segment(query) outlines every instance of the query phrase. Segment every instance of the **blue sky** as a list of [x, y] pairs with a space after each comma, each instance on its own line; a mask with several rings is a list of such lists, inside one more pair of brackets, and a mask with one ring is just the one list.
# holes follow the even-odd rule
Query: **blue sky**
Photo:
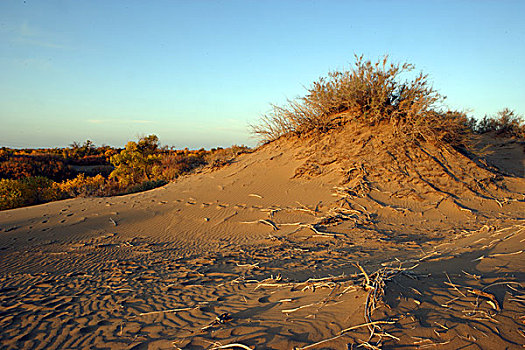
[[249, 133], [248, 125], [270, 110], [270, 103], [283, 104], [287, 99], [303, 95], [307, 86], [331, 70], [348, 68], [357, 53], [374, 60], [388, 53], [393, 61], [414, 63], [417, 69], [428, 74], [435, 88], [446, 97], [449, 108], [469, 110], [471, 115], [481, 117], [507, 107], [525, 114], [525, 1], [342, 1], [248, 1], [159, 1], [1, 0], [0, 8], [0, 146], [21, 147], [43, 147], [66, 146], [74, 141], [93, 140], [97, 145], [106, 144], [119, 146], [142, 135], [157, 133], [162, 144], [194, 148], [256, 143]]

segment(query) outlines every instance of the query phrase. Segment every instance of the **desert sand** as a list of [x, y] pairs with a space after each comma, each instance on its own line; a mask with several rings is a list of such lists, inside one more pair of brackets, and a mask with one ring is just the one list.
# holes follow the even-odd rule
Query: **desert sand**
[[316, 137], [284, 137], [238, 157], [233, 163], [218, 169], [207, 168], [155, 190], [118, 197], [73, 199], [0, 212], [0, 306], [1, 348], [12, 349], [178, 349], [353, 349], [357, 348], [456, 349], [521, 349], [525, 343], [525, 159], [523, 142], [485, 139], [494, 152], [476, 161], [451, 148], [427, 144], [410, 148], [398, 143], [388, 127], [362, 128], [357, 125]]

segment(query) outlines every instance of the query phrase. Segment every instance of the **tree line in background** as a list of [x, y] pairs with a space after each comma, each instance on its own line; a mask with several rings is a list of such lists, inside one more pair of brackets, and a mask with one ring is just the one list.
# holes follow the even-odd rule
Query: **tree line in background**
[[111, 196], [148, 190], [165, 184], [197, 168], [207, 165], [217, 167], [230, 163], [239, 154], [251, 151], [246, 146], [234, 146], [224, 149], [220, 148], [209, 150], [176, 150], [160, 146], [157, 136], [149, 135], [138, 140], [128, 142], [124, 149], [118, 149], [107, 146], [97, 147], [89, 140], [82, 144], [75, 142], [66, 148], [42, 149], [18, 149], [0, 148], [0, 210], [8, 209], [68, 198], [83, 196]]

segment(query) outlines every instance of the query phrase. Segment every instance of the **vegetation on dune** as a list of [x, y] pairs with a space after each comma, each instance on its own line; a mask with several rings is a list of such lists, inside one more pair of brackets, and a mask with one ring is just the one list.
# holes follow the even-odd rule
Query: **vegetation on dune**
[[474, 132], [478, 134], [492, 133], [496, 136], [518, 138], [525, 138], [525, 119], [514, 111], [506, 108], [497, 113], [496, 116], [486, 116], [478, 122], [472, 118], [471, 121], [471, 127]]
[[73, 169], [69, 168], [65, 162], [59, 158], [48, 155], [13, 155], [9, 156], [5, 155], [3, 160], [0, 155], [0, 178], [19, 179], [36, 176], [44, 176], [56, 181], [60, 181], [70, 177], [76, 173]]
[[411, 80], [401, 80], [402, 76], [413, 71], [415, 66], [407, 63], [399, 64], [389, 63], [387, 55], [375, 63], [356, 56], [356, 63], [350, 70], [330, 72], [327, 77], [322, 77], [308, 88], [306, 96], [288, 102], [286, 106], [274, 106], [269, 114], [263, 116], [259, 124], [252, 127], [254, 133], [265, 142], [272, 141], [284, 135], [293, 134], [323, 133], [331, 129], [338, 128], [351, 121], [357, 121], [370, 125], [388, 123], [393, 126], [397, 137], [404, 142], [416, 142], [421, 141], [442, 142], [456, 146], [470, 147], [473, 132], [485, 132], [493, 129], [504, 130], [510, 125], [513, 133], [520, 134], [516, 130], [524, 131], [523, 121], [512, 112], [507, 110], [497, 118], [489, 117], [478, 125], [476, 120], [468, 117], [464, 112], [444, 110], [441, 107], [444, 97], [432, 88], [427, 75], [420, 73]]
[[99, 174], [95, 176], [86, 176], [83, 174], [79, 174], [76, 178], [65, 181], [58, 184], [58, 186], [62, 193], [62, 196], [67, 198], [70, 197], [76, 197], [99, 196], [103, 196], [113, 192], [107, 189], [111, 185], [103, 176]]
[[28, 177], [43, 176], [51, 179], [55, 181], [61, 181], [73, 178], [79, 174], [79, 168], [86, 167], [100, 167], [99, 171], [105, 167], [112, 166], [109, 162], [110, 157], [120, 151], [109, 146], [95, 147], [92, 142], [88, 140], [82, 145], [75, 141], [70, 147], [64, 148], [42, 149], [10, 149], [4, 147], [0, 148], [0, 178], [7, 179], [20, 179]]
[[[225, 149], [220, 148], [207, 151], [203, 149], [197, 150], [175, 150], [160, 146], [157, 136], [149, 135], [138, 140], [128, 142], [125, 149], [115, 149], [107, 146], [97, 147], [89, 140], [82, 144], [76, 142], [64, 149], [16, 150], [5, 148], [0, 148], [0, 210], [42, 203], [65, 198], [96, 196], [109, 196], [144, 191], [161, 186], [199, 167], [207, 165], [214, 167], [228, 164], [239, 154], [248, 152], [249, 148], [242, 146], [235, 146]], [[85, 167], [99, 173], [93, 176], [74, 170]], [[113, 170], [109, 172], [105, 170], [109, 165]]]
[[[253, 126], [253, 131], [266, 143], [286, 135], [321, 134], [354, 121], [369, 126], [384, 124], [391, 125], [396, 139], [405, 144], [412, 144], [422, 141], [451, 145], [460, 148], [472, 148], [476, 135], [489, 133], [494, 136], [520, 138], [525, 138], [525, 123], [523, 117], [506, 108], [495, 115], [476, 120], [462, 112], [443, 109], [443, 97], [432, 88], [425, 73], [413, 74], [414, 66], [407, 63], [399, 64], [389, 63], [387, 55], [374, 63], [360, 56], [349, 70], [331, 72], [312, 84], [304, 97], [289, 101], [285, 106], [273, 106], [272, 112], [262, 117], [259, 125]], [[89, 139], [83, 143], [75, 142], [66, 148], [16, 150], [0, 147], [0, 210], [78, 196], [108, 196], [148, 190], [165, 184], [202, 166], [220, 167], [229, 164], [239, 154], [249, 152], [249, 147], [235, 146], [225, 149], [175, 150], [160, 146], [157, 136], [150, 135], [128, 143], [124, 149], [118, 149], [107, 146], [97, 147]], [[401, 79], [407, 75], [413, 78], [408, 80]]]

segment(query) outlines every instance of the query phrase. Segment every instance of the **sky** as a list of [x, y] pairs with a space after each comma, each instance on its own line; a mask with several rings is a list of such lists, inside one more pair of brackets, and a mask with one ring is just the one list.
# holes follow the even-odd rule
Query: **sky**
[[311, 83], [332, 70], [349, 69], [356, 53], [374, 61], [387, 54], [393, 62], [412, 62], [417, 70], [428, 74], [434, 88], [447, 97], [446, 106], [479, 118], [509, 107], [522, 115], [525, 111], [525, 1], [483, 0], [462, 1], [378, 0], [367, 1], [249, 0], [236, 1], [172, 0], [136, 1], [88, 0], [1, 0], [0, 5], [0, 147], [62, 147], [89, 139], [99, 145], [123, 146], [127, 141], [155, 133], [163, 145], [194, 148], [226, 147], [233, 144], [254, 146], [257, 142], [248, 128], [271, 110], [271, 104], [284, 104], [286, 100], [303, 96]]

